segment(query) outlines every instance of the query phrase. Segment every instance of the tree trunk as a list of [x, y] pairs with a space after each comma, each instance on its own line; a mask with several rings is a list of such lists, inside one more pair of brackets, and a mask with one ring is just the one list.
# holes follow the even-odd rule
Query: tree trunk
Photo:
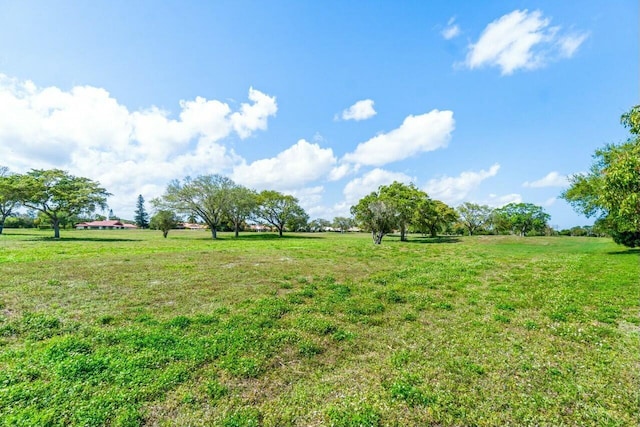
[[375, 244], [380, 245], [383, 237], [385, 233], [379, 232], [375, 235], [374, 242]]
[[239, 236], [239, 223], [237, 222], [234, 224], [235, 238], [238, 238]]
[[59, 220], [57, 219], [52, 219], [52, 225], [54, 229], [54, 237], [55, 239], [59, 239], [60, 237], [60, 227]]
[[167, 237], [169, 230], [163, 230], [163, 237], [166, 238], [167, 238]]
[[279, 237], [283, 237], [283, 228], [285, 227], [278, 227], [279, 235]]
[[211, 227], [212, 240], [213, 239], [217, 239], [217, 231], [216, 227]]
[[437, 228], [435, 227], [430, 227], [430, 233], [432, 238], [438, 237], [437, 236]]
[[402, 241], [406, 241], [405, 234], [406, 231], [405, 226], [403, 223], [401, 226], [401, 233], [400, 240]]
[[0, 221], [0, 236], [3, 232], [3, 231], [5, 220], [3, 217]]

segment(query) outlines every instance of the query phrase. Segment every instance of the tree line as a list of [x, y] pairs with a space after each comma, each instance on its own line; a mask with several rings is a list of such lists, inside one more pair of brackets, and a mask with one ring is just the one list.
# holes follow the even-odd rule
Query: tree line
[[[257, 191], [244, 187], [221, 175], [213, 174], [170, 181], [163, 195], [151, 201], [157, 212], [149, 221], [142, 195], [138, 196], [135, 220], [142, 227], [150, 226], [163, 230], [165, 237], [182, 215], [206, 224], [215, 240], [218, 230], [230, 224], [238, 237], [239, 229], [249, 222], [265, 223], [276, 229], [281, 237], [285, 230], [300, 231], [319, 231], [332, 227], [345, 231], [355, 226], [372, 233], [373, 243], [380, 244], [385, 235], [397, 230], [403, 242], [410, 231], [436, 236], [440, 233], [457, 234], [464, 230], [469, 235], [485, 232], [496, 234], [517, 234], [521, 236], [547, 231], [550, 217], [542, 207], [529, 203], [514, 203], [495, 209], [488, 206], [465, 202], [454, 209], [441, 201], [433, 199], [414, 185], [396, 182], [379, 188], [361, 199], [350, 210], [352, 218], [336, 217], [332, 223], [320, 218], [311, 221], [295, 197], [271, 190]], [[611, 235], [616, 242], [631, 247], [640, 246], [640, 105], [621, 116], [622, 123], [632, 135], [622, 144], [610, 144], [596, 151], [590, 172], [571, 176], [569, 188], [560, 195], [580, 213], [598, 219], [586, 235]], [[0, 235], [9, 216], [15, 216], [19, 206], [36, 211], [50, 222], [55, 238], [60, 238], [60, 225], [83, 215], [91, 215], [97, 208], [105, 209], [109, 192], [98, 183], [87, 178], [76, 177], [60, 169], [44, 170], [34, 169], [24, 174], [11, 173], [7, 167], [0, 165]], [[568, 234], [574, 235], [582, 231], [571, 229]]]
[[463, 234], [473, 235], [481, 232], [499, 234], [509, 233], [524, 236], [532, 232], [543, 233], [547, 227], [550, 216], [542, 207], [529, 203], [511, 203], [501, 208], [494, 209], [489, 206], [466, 202], [454, 209], [441, 201], [430, 198], [427, 193], [419, 189], [414, 184], [393, 183], [382, 187], [361, 199], [355, 206], [351, 207], [351, 212], [357, 223], [372, 234], [372, 239], [375, 244], [380, 244], [385, 235], [398, 230], [402, 241], [406, 240], [408, 231], [418, 232], [435, 237], [440, 233], [455, 234]]

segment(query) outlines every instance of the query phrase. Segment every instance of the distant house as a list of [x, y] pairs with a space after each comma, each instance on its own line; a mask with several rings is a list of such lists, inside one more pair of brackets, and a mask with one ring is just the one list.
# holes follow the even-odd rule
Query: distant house
[[79, 223], [75, 225], [75, 229], [126, 229], [137, 228], [134, 224], [124, 224], [117, 220], [104, 220], [102, 221], [95, 221]]
[[186, 222], [187, 223], [180, 223], [174, 228], [178, 229], [199, 230], [203, 230], [207, 228], [206, 225], [194, 223], [190, 223]]

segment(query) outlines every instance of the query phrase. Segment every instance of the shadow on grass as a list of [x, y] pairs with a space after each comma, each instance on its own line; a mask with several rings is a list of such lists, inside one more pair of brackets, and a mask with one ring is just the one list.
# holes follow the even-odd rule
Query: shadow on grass
[[[69, 242], [73, 241], [84, 242], [127, 242], [140, 241], [141, 239], [122, 238], [118, 238], [84, 237], [68, 237], [64, 236], [64, 235], [57, 239], [52, 236], [35, 236], [27, 234], [23, 234], [31, 237], [24, 240], [35, 241], [52, 241]], [[11, 233], [14, 234], [20, 234], [18, 233]]]
[[426, 244], [443, 243], [457, 243], [461, 241], [460, 238], [449, 236], [439, 236], [437, 237], [430, 237], [412, 238], [406, 241], [406, 243]]
[[625, 250], [607, 252], [608, 255], [636, 255], [640, 254], [640, 248], [629, 248]]
[[[227, 241], [225, 240], [234, 241], [232, 240], [239, 241], [245, 240], [250, 241], [264, 241], [293, 240], [316, 239], [324, 237], [319, 233], [309, 233], [309, 235], [302, 235], [298, 233], [290, 234], [286, 233], [281, 237], [276, 233], [241, 233], [237, 238], [232, 234], [227, 234], [226, 232], [223, 234], [219, 234], [215, 241]], [[199, 236], [192, 239], [194, 240], [213, 240], [210, 234], [206, 237]], [[168, 237], [172, 237], [170, 233]]]

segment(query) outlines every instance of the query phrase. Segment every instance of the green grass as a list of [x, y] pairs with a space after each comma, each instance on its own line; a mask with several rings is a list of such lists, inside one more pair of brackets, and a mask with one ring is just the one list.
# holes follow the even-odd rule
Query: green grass
[[280, 239], [270, 234], [246, 234], [237, 239], [224, 233], [214, 242], [206, 232], [172, 231], [167, 239], [152, 231], [63, 231], [61, 240], [50, 239], [47, 232], [8, 229], [0, 238], [0, 426], [103, 426], [179, 425], [202, 426], [489, 426], [508, 425], [627, 426], [639, 424], [640, 308], [640, 252], [622, 248], [605, 239], [486, 237], [432, 239], [413, 236], [405, 244], [391, 236], [375, 247], [367, 234], [296, 234]]

